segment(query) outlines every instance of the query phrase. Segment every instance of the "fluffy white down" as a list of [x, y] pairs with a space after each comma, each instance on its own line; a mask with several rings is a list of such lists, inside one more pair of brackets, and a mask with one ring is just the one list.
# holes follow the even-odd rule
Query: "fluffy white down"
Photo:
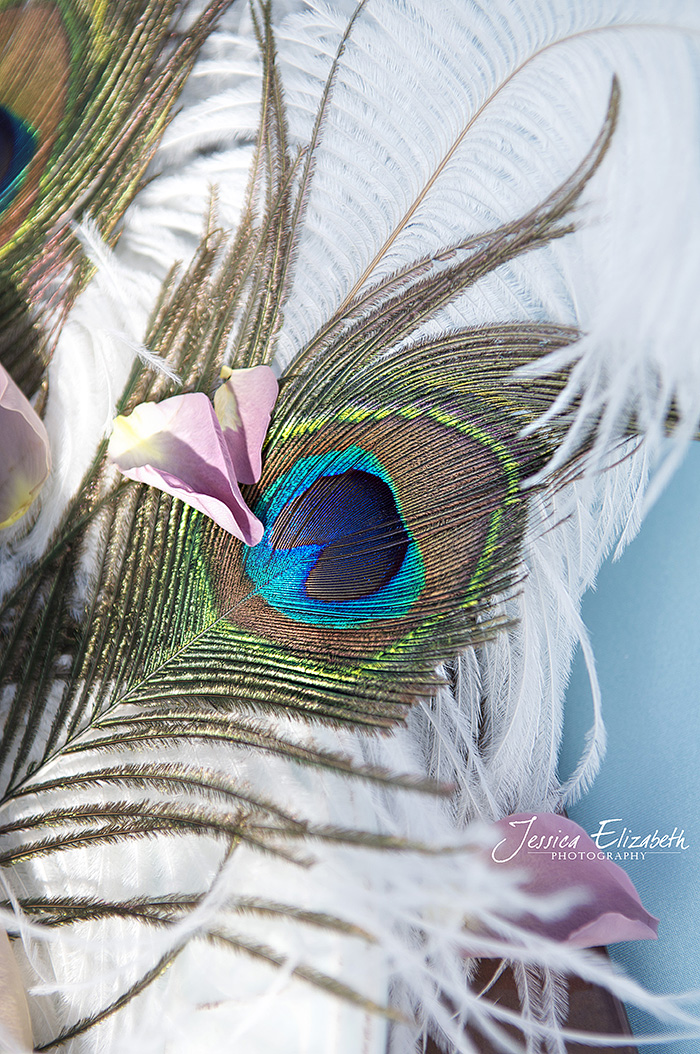
[[[526, 212], [569, 175], [598, 133], [614, 72], [622, 87], [621, 119], [610, 152], [585, 194], [576, 234], [504, 267], [457, 301], [432, 324], [438, 328], [520, 318], [577, 323], [586, 336], [558, 357], [576, 363], [559, 407], [578, 405], [573, 432], [601, 414], [600, 437], [585, 479], [534, 501], [523, 559], [524, 587], [508, 608], [518, 627], [460, 659], [457, 685], [412, 714], [405, 729], [390, 738], [356, 740], [336, 732], [314, 732], [315, 740], [402, 772], [427, 773], [456, 784], [450, 801], [378, 789], [232, 751], [190, 751], [191, 761], [237, 773], [260, 791], [268, 787], [296, 813], [322, 823], [355, 825], [443, 845], [469, 845], [480, 836], [466, 824], [524, 809], [551, 810], [586, 788], [601, 759], [604, 735], [592, 660], [579, 614], [580, 600], [609, 549], [638, 525], [649, 468], [655, 468], [666, 411], [675, 399], [680, 422], [672, 463], [700, 420], [700, 352], [698, 341], [700, 262], [700, 165], [697, 130], [700, 113], [700, 10], [696, 4], [653, 0], [367, 0], [342, 56], [322, 141], [279, 352], [279, 363], [288, 364], [321, 322], [356, 288], [427, 252]], [[484, 1008], [468, 991], [460, 945], [463, 920], [517, 912], [521, 893], [486, 876], [475, 852], [433, 856], [312, 847], [318, 862], [306, 869], [242, 849], [219, 873], [209, 895], [187, 925], [203, 931], [215, 922], [288, 956], [280, 971], [194, 940], [168, 971], [126, 1010], [63, 1049], [114, 1054], [235, 1050], [240, 1054], [410, 1054], [417, 1030], [387, 1024], [290, 976], [297, 962], [327, 971], [381, 1004], [393, 989], [394, 1001], [463, 1052], [470, 1048], [439, 997], [443, 991], [461, 1012], [483, 1018]], [[0, 559], [0, 590], [11, 588], [21, 567], [41, 553], [106, 428], [162, 278], [174, 259], [187, 259], [196, 243], [211, 184], [217, 185], [222, 220], [234, 226], [245, 185], [259, 80], [249, 16], [239, 3], [206, 47], [156, 162], [162, 174], [143, 191], [126, 218], [124, 236], [111, 259], [85, 234], [101, 270], [70, 313], [51, 370], [47, 426], [58, 457], [37, 521], [27, 536], [8, 543]], [[110, 998], [187, 934], [92, 923], [71, 934], [24, 929], [24, 964], [37, 1042]], [[158, 893], [210, 883], [222, 856], [216, 844], [180, 840], [77, 852], [28, 868], [27, 883], [50, 892]], [[292, 0], [277, 9], [279, 51], [293, 135], [308, 142], [323, 80], [355, 4]], [[560, 786], [556, 773], [563, 699], [573, 648], [583, 640], [592, 673], [592, 731], [571, 785]], [[376, 944], [279, 920], [230, 915], [230, 901], [249, 894], [334, 913], [376, 935]], [[673, 1001], [650, 997], [577, 952], [512, 937], [512, 956], [601, 977], [617, 993], [683, 1022]], [[632, 404], [647, 438], [643, 451], [603, 473]], [[477, 715], [483, 708], [489, 735], [477, 745]], [[310, 737], [308, 729], [288, 722], [297, 738]]]

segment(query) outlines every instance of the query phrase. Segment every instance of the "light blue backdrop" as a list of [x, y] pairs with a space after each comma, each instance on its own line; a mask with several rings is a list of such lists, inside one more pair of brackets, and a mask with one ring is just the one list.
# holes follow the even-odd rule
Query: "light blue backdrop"
[[[644, 523], [640, 533], [616, 564], [606, 563], [599, 576], [597, 590], [586, 597], [582, 611], [594, 645], [609, 743], [607, 754], [593, 788], [579, 804], [570, 809], [570, 815], [592, 835], [604, 819], [621, 818], [614, 826], [621, 831], [625, 825], [637, 835], [683, 832], [688, 851], [660, 852], [623, 863], [647, 909], [660, 919], [658, 942], [638, 941], [611, 946], [611, 955], [635, 978], [657, 992], [700, 990], [700, 444], [696, 444]], [[590, 690], [584, 664], [577, 656], [567, 697], [561, 773], [568, 776], [578, 758], [591, 715]], [[657, 1054], [700, 1054], [700, 1038], [641, 1048]], [[633, 1008], [627, 1008], [634, 1031], [660, 1028]]]

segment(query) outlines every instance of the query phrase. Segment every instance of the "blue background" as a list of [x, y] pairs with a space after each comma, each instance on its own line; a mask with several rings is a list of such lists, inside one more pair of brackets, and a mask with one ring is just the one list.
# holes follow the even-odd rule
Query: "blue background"
[[[610, 561], [600, 571], [596, 591], [586, 595], [582, 612], [594, 646], [609, 747], [593, 789], [568, 813], [591, 835], [603, 819], [618, 818], [636, 834], [671, 833], [674, 828], [683, 829], [687, 852], [649, 855], [643, 860], [623, 863], [648, 911], [660, 918], [659, 941], [640, 941], [611, 945], [610, 954], [633, 977], [658, 993], [700, 990], [700, 614], [700, 445], [695, 444], [662, 496], [646, 517], [639, 534], [615, 564]], [[579, 653], [576, 659], [567, 696], [561, 774], [566, 777], [573, 770], [591, 720], [591, 698], [586, 669]], [[699, 1054], [700, 1038], [642, 1047], [655, 1054]], [[658, 1023], [628, 1006], [633, 1031], [663, 1032]]]

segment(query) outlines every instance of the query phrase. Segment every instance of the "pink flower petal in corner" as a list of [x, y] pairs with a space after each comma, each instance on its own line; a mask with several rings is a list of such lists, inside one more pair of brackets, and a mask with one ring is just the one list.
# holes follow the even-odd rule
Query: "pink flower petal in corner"
[[526, 813], [509, 816], [493, 824], [501, 837], [490, 853], [494, 865], [520, 869], [527, 877], [522, 887], [533, 895], [544, 897], [568, 891], [580, 891], [585, 895], [564, 916], [545, 920], [529, 913], [518, 920], [522, 927], [547, 937], [579, 947], [593, 947], [628, 940], [657, 938], [658, 920], [645, 910], [633, 884], [625, 872], [602, 852], [582, 828], [567, 818], [558, 815]]
[[178, 498], [207, 515], [227, 531], [249, 545], [256, 545], [262, 537], [263, 525], [247, 507], [241, 494], [228, 448], [211, 402], [204, 393], [190, 393], [155, 403], [139, 404], [130, 415], [117, 417], [107, 453], [124, 475], [137, 481], [147, 483]]
[[271, 413], [278, 395], [278, 382], [269, 366], [262, 365], [256, 367], [234, 370], [224, 367], [220, 373], [224, 382], [216, 392], [214, 398], [214, 407], [222, 429], [237, 479], [243, 483], [256, 483], [261, 474], [261, 448], [269, 425]]
[[51, 467], [49, 439], [45, 427], [29, 402], [4, 368], [0, 365], [0, 528], [8, 527], [19, 519], [28, 510], [47, 478]]

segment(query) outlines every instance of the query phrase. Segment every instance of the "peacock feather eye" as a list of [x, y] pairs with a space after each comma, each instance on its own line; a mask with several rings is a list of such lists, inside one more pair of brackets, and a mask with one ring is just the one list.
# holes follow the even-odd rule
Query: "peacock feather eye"
[[411, 542], [391, 488], [381, 477], [370, 472], [353, 468], [337, 474], [320, 476], [301, 494], [286, 505], [275, 521], [270, 538], [273, 549], [280, 550], [299, 547], [306, 544], [320, 547], [320, 553], [308, 573], [304, 588], [307, 597], [325, 601], [345, 601], [372, 596], [396, 577], [403, 564]]
[[524, 522], [523, 479], [537, 469], [543, 451], [519, 436], [520, 425], [477, 398], [443, 390], [423, 400], [338, 406], [314, 418], [298, 418], [270, 434], [261, 481], [254, 492], [253, 509], [265, 528], [261, 542], [252, 548], [234, 550], [223, 536], [215, 563], [222, 571], [212, 579], [216, 607], [238, 629], [259, 640], [324, 661], [352, 662], [390, 648], [400, 650], [449, 636], [451, 625], [473, 625], [486, 592], [507, 587]]
[[317, 625], [356, 626], [382, 618], [397, 618], [406, 613], [424, 586], [423, 562], [419, 549], [400, 508], [400, 500], [389, 472], [373, 454], [353, 443], [344, 450], [332, 450], [323, 455], [302, 458], [265, 493], [256, 510], [267, 527], [261, 543], [247, 554], [244, 570], [268, 604], [292, 619]]
[[21, 186], [28, 167], [36, 152], [38, 140], [37, 132], [28, 122], [23, 120], [5, 106], [0, 105], [0, 214], [12, 203]]

